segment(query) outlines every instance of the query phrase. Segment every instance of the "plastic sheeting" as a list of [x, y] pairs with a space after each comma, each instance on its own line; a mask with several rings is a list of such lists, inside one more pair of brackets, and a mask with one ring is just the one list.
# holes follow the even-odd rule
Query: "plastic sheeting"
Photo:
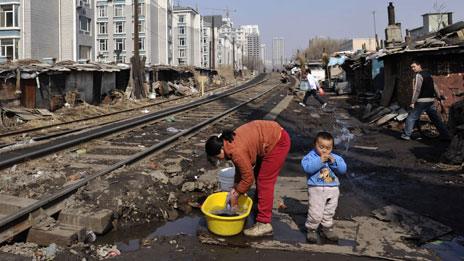
[[330, 57], [328, 65], [329, 66], [341, 65], [345, 63], [345, 61], [347, 58], [346, 56], [342, 56], [340, 57]]

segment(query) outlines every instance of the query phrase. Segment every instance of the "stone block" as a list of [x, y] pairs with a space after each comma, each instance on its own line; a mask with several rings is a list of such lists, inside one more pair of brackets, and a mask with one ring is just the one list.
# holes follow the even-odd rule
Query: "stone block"
[[32, 242], [37, 244], [41, 246], [47, 246], [53, 243], [64, 247], [69, 246], [85, 239], [85, 228], [76, 226], [64, 225], [59, 225], [52, 228], [32, 227], [29, 231], [27, 237], [27, 242]]
[[63, 210], [59, 215], [58, 221], [59, 219], [60, 224], [64, 224], [76, 226], [80, 226], [92, 231], [97, 234], [102, 234], [112, 228], [113, 211], [107, 209], [103, 209], [92, 213], [75, 213], [75, 210], [71, 211]]

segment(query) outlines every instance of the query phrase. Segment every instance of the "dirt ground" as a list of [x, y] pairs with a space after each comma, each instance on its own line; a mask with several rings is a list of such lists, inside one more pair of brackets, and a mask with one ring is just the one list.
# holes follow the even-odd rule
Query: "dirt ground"
[[[291, 242], [291, 244], [259, 249], [264, 242], [247, 242], [238, 237], [239, 243], [218, 246], [199, 243], [195, 228], [201, 215], [194, 207], [185, 209], [186, 203], [204, 197], [215, 188], [181, 191], [182, 184], [187, 181], [196, 182], [197, 177], [215, 169], [206, 165], [201, 145], [205, 138], [219, 129], [201, 135], [175, 148], [174, 152], [155, 157], [153, 161], [175, 157], [179, 155], [191, 160], [183, 160], [180, 166], [186, 172], [181, 184], [154, 182], [158, 187], [151, 190], [147, 187], [150, 183], [148, 176], [135, 173], [136, 167], [122, 170], [133, 174], [126, 175], [113, 184], [114, 176], [106, 180], [111, 186], [125, 187], [123, 194], [127, 192], [127, 201], [139, 203], [133, 208], [126, 208], [123, 217], [133, 217], [125, 221], [128, 225], [100, 239], [93, 246], [87, 246], [73, 254], [66, 250], [58, 255], [57, 260], [80, 260], [84, 256], [93, 260], [96, 246], [121, 242], [129, 244], [131, 240], [144, 240], [163, 225], [157, 222], [140, 226], [129, 226], [162, 215], [157, 208], [160, 201], [167, 202], [171, 198], [170, 191], [175, 193], [176, 202], [184, 208], [171, 206], [174, 213], [168, 213], [167, 219], [176, 221], [170, 225], [179, 226], [174, 234], [159, 234], [146, 243], [137, 243], [136, 249], [126, 249], [116, 260], [150, 260], [154, 255], [163, 260], [240, 260], [246, 258], [255, 258], [259, 260], [281, 260], [285, 258], [294, 258], [298, 260], [361, 260], [370, 258], [353, 256], [340, 246], [328, 246], [326, 252], [324, 246], [303, 246], [305, 233], [301, 225], [306, 216], [307, 195], [305, 189], [305, 175], [300, 168], [300, 160], [312, 148], [313, 138], [317, 132], [324, 130], [331, 132], [336, 138], [336, 152], [344, 157], [348, 166], [348, 174], [340, 177], [341, 194], [335, 219], [348, 224], [373, 222], [371, 211], [393, 205], [440, 223], [453, 230], [430, 240], [450, 238], [464, 234], [464, 211], [460, 202], [464, 202], [464, 174], [460, 168], [439, 163], [440, 154], [446, 149], [447, 144], [437, 140], [405, 141], [399, 139], [400, 132], [389, 129], [372, 127], [357, 120], [358, 109], [349, 98], [329, 97], [329, 112], [321, 110], [313, 98], [306, 109], [298, 105], [300, 98], [295, 96], [290, 104], [276, 119], [290, 134], [293, 146], [277, 183], [273, 224], [276, 230], [273, 240], [280, 242]], [[429, 255], [415, 239], [407, 242], [395, 242], [390, 250], [388, 242], [377, 252], [369, 252], [367, 248], [375, 248], [372, 242], [360, 242], [364, 238], [358, 238], [358, 251], [372, 257], [381, 256], [385, 252], [399, 251], [396, 247], [400, 245], [400, 252], [392, 254], [391, 258], [406, 257], [427, 259], [434, 255]], [[278, 95], [274, 96], [254, 114], [228, 124], [235, 127], [249, 120], [261, 118], [287, 94], [286, 88]], [[182, 216], [194, 218], [182, 226], [177, 223]], [[141, 200], [136, 201], [128, 200], [140, 196], [132, 193], [138, 189], [143, 191]], [[0, 255], [3, 260], [17, 260], [8, 255]], [[386, 224], [385, 229], [399, 230], [392, 224]], [[373, 234], [373, 242], [383, 236]], [[291, 246], [299, 246], [300, 251], [292, 250]], [[285, 212], [278, 208], [286, 204]], [[103, 197], [114, 197], [113, 192]], [[416, 251], [418, 256], [407, 256]], [[280, 251], [286, 247], [289, 251]]]

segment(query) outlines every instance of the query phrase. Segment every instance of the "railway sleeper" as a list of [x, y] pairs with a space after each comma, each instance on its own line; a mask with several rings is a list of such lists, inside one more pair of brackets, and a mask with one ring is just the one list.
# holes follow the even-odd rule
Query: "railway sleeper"
[[[30, 214], [29, 217], [11, 226], [0, 232], [0, 242], [3, 242], [27, 231], [27, 241], [36, 243], [42, 246], [46, 246], [52, 243], [62, 246], [68, 246], [78, 242], [84, 242], [89, 240], [89, 230], [97, 234], [102, 234], [108, 231], [112, 228], [113, 214], [113, 210], [103, 209], [90, 213], [83, 212], [78, 209], [64, 209], [65, 202], [63, 201], [44, 209], [39, 209]], [[6, 195], [0, 195], [0, 219], [18, 211], [22, 208], [26, 207], [37, 202], [37, 200]], [[52, 218], [58, 214], [57, 219]]]

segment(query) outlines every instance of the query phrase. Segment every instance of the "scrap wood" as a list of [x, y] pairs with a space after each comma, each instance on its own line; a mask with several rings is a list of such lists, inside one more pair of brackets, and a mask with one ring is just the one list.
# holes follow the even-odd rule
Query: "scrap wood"
[[354, 145], [353, 148], [367, 150], [378, 150], [378, 147], [374, 146], [366, 146], [358, 145]]
[[395, 118], [400, 114], [397, 113], [391, 113], [387, 114], [378, 120], [377, 119], [376, 125], [379, 126], [383, 125], [383, 124], [387, 123]]

